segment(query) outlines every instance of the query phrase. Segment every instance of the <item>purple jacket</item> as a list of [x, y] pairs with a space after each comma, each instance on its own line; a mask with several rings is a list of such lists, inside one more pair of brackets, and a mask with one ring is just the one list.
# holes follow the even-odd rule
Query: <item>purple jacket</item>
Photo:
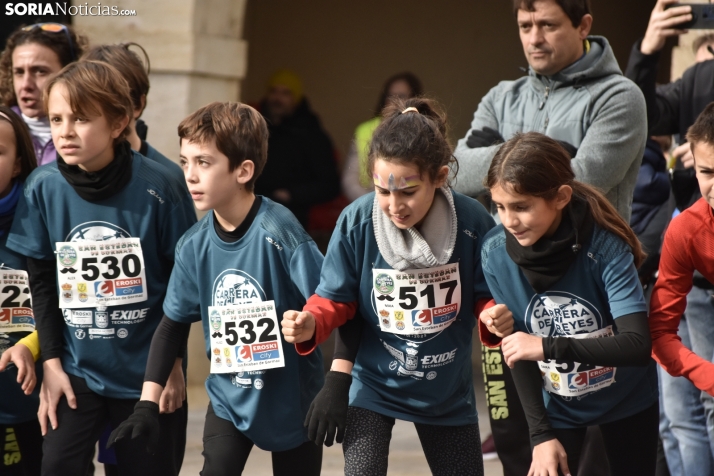
[[[56, 161], [56, 150], [52, 140], [49, 140], [43, 147], [38, 138], [31, 134], [33, 144], [38, 164], [38, 166], [47, 164]], [[21, 111], [17, 105], [10, 108], [22, 118]]]

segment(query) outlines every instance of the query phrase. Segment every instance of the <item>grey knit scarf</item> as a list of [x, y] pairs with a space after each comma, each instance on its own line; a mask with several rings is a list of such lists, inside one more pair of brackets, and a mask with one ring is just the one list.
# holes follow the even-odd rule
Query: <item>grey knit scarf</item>
[[373, 207], [373, 224], [378, 247], [386, 262], [394, 269], [401, 271], [408, 269], [433, 267], [446, 264], [449, 260], [453, 252], [455, 244], [457, 231], [457, 219], [451, 190], [444, 186], [435, 193], [434, 201], [419, 230], [414, 227], [405, 230], [399, 229], [381, 209], [375, 196]]

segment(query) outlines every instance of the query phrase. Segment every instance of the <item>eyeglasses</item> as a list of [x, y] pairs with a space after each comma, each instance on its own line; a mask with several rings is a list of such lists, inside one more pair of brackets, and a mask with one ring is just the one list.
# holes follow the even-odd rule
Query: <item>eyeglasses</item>
[[68, 27], [66, 25], [58, 23], [39, 23], [31, 25], [22, 28], [21, 31], [30, 31], [39, 28], [43, 31], [54, 33], [64, 32], [67, 39], [70, 50], [72, 62], [76, 60], [76, 56], [73, 43], [71, 37]]

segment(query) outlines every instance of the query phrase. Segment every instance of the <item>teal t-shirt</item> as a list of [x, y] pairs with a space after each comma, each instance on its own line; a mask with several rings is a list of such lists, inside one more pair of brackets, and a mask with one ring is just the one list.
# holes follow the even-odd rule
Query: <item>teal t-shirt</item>
[[[358, 302], [359, 312], [366, 321], [352, 374], [354, 378], [350, 392], [350, 405], [367, 409], [387, 416], [418, 423], [453, 426], [477, 423], [471, 364], [472, 334], [476, 322], [473, 313], [476, 300], [491, 296], [482, 272], [480, 250], [482, 239], [494, 225], [494, 221], [479, 202], [453, 191], [457, 220], [457, 234], [454, 251], [448, 263], [457, 265], [461, 282], [461, 307], [452, 324], [436, 333], [416, 335], [394, 333], [382, 330], [375, 304], [373, 269], [392, 269], [381, 254], [375, 238], [372, 213], [374, 197], [373, 192], [356, 200], [342, 212], [330, 241], [316, 294], [337, 302]], [[413, 319], [408, 311], [405, 318]]]
[[[511, 259], [506, 251], [504, 227], [500, 225], [487, 234], [482, 251], [483, 270], [496, 303], [506, 305], [513, 314], [515, 330], [543, 336], [571, 336], [599, 331], [611, 325], [617, 334], [617, 317], [648, 311], [629, 246], [614, 235], [596, 226], [590, 243], [581, 250], [565, 275], [545, 293], [537, 294], [530, 285], [521, 270]], [[655, 363], [650, 359], [649, 365], [641, 367], [617, 367], [614, 373], [614, 384], [577, 396], [565, 396], [543, 390], [543, 397], [551, 425], [555, 428], [569, 428], [596, 425], [618, 420], [645, 410], [658, 399], [658, 387]], [[608, 378], [609, 374], [590, 373], [586, 370], [579, 375], [572, 372], [573, 381], [561, 382], [577, 390], [579, 385], [596, 385], [599, 379]]]
[[177, 164], [162, 154], [147, 142], [145, 142], [146, 146], [146, 152], [145, 157], [146, 157], [164, 166], [169, 171], [170, 175], [177, 183], [181, 183], [186, 193], [188, 193], [188, 189], [185, 181], [185, 177], [182, 168]]
[[[202, 321], [207, 357], [211, 359], [210, 335], [214, 331], [209, 324], [208, 306], [248, 304], [274, 300], [279, 321], [286, 310], [300, 310], [317, 287], [323, 257], [315, 244], [289, 210], [262, 196], [262, 202], [251, 226], [243, 237], [231, 244], [220, 239], [214, 228], [214, 213], [209, 213], [184, 235], [177, 246], [176, 261], [164, 304], [164, 313], [174, 321], [187, 323]], [[285, 367], [244, 372], [210, 374], [206, 381], [206, 388], [216, 415], [231, 422], [260, 448], [269, 451], [284, 451], [295, 448], [308, 440], [303, 424], [309, 405], [324, 383], [322, 355], [319, 349], [307, 356], [298, 356], [294, 345], [284, 343], [280, 329], [272, 331], [280, 335], [285, 363]]]
[[[39, 402], [39, 391], [41, 384], [42, 370], [41, 363], [36, 363], [35, 368], [38, 380], [33, 392], [29, 395], [25, 395], [17, 381], [17, 368], [0, 372], [0, 389], [2, 389], [2, 396], [0, 400], [0, 425], [11, 425], [31, 421], [36, 418]], [[4, 233], [0, 238], [0, 270], [27, 270], [26, 258], [8, 249], [6, 245], [8, 234]], [[4, 333], [0, 332], [0, 356], [6, 350], [11, 347], [28, 334], [28, 332], [14, 332]], [[0, 307], [13, 306], [11, 303], [17, 294], [12, 292], [0, 294]], [[11, 320], [15, 317], [6, 316]]]
[[55, 243], [109, 241], [119, 238], [140, 238], [146, 276], [147, 301], [118, 306], [72, 309], [64, 309], [64, 352], [61, 359], [64, 371], [84, 379], [91, 390], [105, 397], [132, 399], [140, 397], [146, 363], [152, 336], [162, 317], [162, 305], [174, 261], [174, 252], [177, 241], [196, 221], [192, 200], [177, 181], [171, 178], [164, 167], [134, 152], [132, 158], [132, 178], [123, 189], [109, 198], [92, 202], [82, 199], [63, 177], [54, 163], [36, 169], [27, 179], [24, 192], [19, 201], [7, 245], [11, 249], [27, 257], [44, 260], [55, 260]]

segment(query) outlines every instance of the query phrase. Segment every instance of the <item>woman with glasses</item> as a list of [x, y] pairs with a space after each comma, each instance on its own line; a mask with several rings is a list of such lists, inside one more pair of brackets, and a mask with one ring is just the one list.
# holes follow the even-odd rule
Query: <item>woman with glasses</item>
[[45, 114], [42, 94], [44, 85], [48, 78], [70, 63], [77, 60], [84, 52], [88, 44], [86, 37], [76, 34], [72, 28], [58, 23], [39, 23], [33, 25], [22, 27], [17, 30], [8, 38], [5, 48], [0, 56], [0, 97], [4, 105], [10, 107], [23, 118], [30, 130], [38, 164], [42, 165], [55, 161], [56, 151], [51, 138], [49, 122]]

